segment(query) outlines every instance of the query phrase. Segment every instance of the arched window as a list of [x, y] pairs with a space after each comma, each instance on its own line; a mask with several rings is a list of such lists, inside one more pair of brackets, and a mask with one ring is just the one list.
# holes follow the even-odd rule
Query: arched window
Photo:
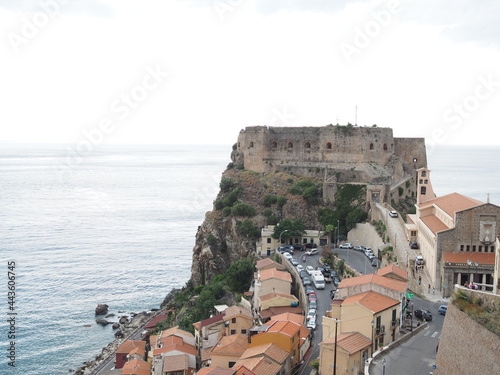
[[253, 148], [254, 147], [254, 143], [251, 141], [249, 145], [249, 148]]
[[374, 144], [372, 143], [370, 143], [370, 147], [369, 145], [370, 150], [374, 150]]
[[423, 179], [420, 179], [419, 182], [419, 184], [423, 184]]
[[388, 149], [387, 145], [388, 144], [384, 143], [383, 148], [384, 151], [387, 151]]
[[428, 184], [428, 180], [426, 178], [424, 181], [424, 184]]
[[292, 142], [288, 142], [288, 143], [287, 147], [290, 149], [293, 148], [293, 143]]
[[238, 142], [238, 148], [240, 148], [240, 142]]
[[332, 143], [328, 142], [326, 145], [327, 150], [328, 149], [332, 149]]
[[425, 195], [426, 193], [426, 188], [427, 187], [423, 186], [421, 188], [421, 195]]
[[277, 142], [272, 142], [272, 148], [277, 148]]
[[306, 142], [304, 146], [306, 149], [310, 149], [311, 148], [311, 144], [308, 142]]
[[422, 171], [421, 174], [422, 177], [426, 177], [426, 171]]

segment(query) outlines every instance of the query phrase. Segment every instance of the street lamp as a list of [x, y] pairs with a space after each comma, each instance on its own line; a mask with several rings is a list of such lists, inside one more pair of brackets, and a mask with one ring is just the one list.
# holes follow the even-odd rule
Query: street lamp
[[472, 265], [472, 261], [469, 259], [467, 260], [468, 270], [468, 277], [467, 282], [469, 285], [470, 281], [470, 266]]
[[339, 237], [340, 236], [339, 233], [339, 221], [338, 219], [337, 226], [337, 233], [336, 246], [334, 247], [338, 247]]
[[479, 262], [475, 262], [475, 271], [474, 282], [477, 283], [479, 282], [477, 280], [476, 282], [477, 276], [477, 269], [479, 264], [477, 263]]
[[372, 331], [372, 356], [373, 358], [374, 348], [374, 329], [375, 321], [373, 320], [371, 321]]
[[288, 232], [288, 230], [285, 230], [281, 232], [279, 238], [279, 243], [280, 247], [282, 242], [281, 241], [281, 237], [283, 233]]
[[413, 313], [414, 311], [413, 304], [414, 303], [410, 302], [412, 309], [411, 314], [410, 318], [411, 316], [411, 324], [410, 331], [413, 332]]
[[383, 367], [383, 375], [385, 375], [385, 367], [386, 365], [386, 361], [385, 357], [382, 361]]

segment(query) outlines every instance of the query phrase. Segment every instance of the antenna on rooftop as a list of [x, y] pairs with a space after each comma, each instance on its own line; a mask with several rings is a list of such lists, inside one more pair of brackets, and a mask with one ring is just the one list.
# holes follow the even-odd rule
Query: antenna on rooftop
[[486, 203], [490, 204], [488, 203], [490, 203], [490, 195], [491, 194], [487, 193], [487, 198]]

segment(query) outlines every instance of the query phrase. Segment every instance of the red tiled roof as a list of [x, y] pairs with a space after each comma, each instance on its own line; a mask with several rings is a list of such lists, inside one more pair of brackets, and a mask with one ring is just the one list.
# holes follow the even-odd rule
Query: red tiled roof
[[173, 351], [179, 351], [188, 354], [196, 356], [197, 352], [194, 346], [187, 344], [183, 343], [185, 344], [175, 344], [160, 348], [154, 349], [153, 352], [153, 356], [155, 356], [159, 355], [163, 353], [167, 353]]
[[442, 253], [443, 260], [446, 264], [447, 262], [452, 263], [462, 263], [466, 264], [468, 259], [473, 263], [477, 262], [481, 265], [493, 265], [495, 262], [495, 253], [489, 253], [467, 252], [452, 252], [446, 251]]
[[163, 331], [162, 332], [161, 336], [164, 337], [166, 337], [172, 335], [179, 335], [183, 336], [190, 337], [194, 338], [194, 335], [191, 333], [187, 331], [178, 328], [180, 327], [176, 326]]
[[144, 328], [147, 329], [153, 328], [157, 325], [156, 324], [168, 318], [168, 315], [166, 314], [162, 315], [155, 316], [148, 324], [146, 324]]
[[134, 348], [139, 347], [145, 350], [146, 344], [146, 342], [141, 340], [127, 340], [121, 344], [116, 351], [116, 353], [122, 354], [129, 354]]
[[388, 274], [393, 273], [402, 278], [405, 280], [408, 280], [408, 275], [407, 271], [393, 264], [389, 265], [379, 269], [376, 273], [377, 275], [384, 276]]
[[122, 375], [150, 375], [151, 371], [151, 367], [149, 363], [145, 361], [136, 359], [126, 362], [124, 365], [121, 372]]
[[277, 363], [281, 364], [285, 362], [289, 355], [289, 353], [285, 350], [279, 346], [273, 343], [268, 343], [249, 348], [245, 351], [240, 358], [243, 359], [260, 356], [264, 355], [272, 359]]
[[[352, 354], [360, 351], [370, 346], [372, 342], [367, 338], [358, 332], [352, 332], [350, 333], [344, 333], [337, 335], [337, 345], [341, 347], [349, 353]], [[321, 345], [330, 344], [335, 344], [335, 337], [331, 337], [321, 343]]]
[[399, 304], [399, 301], [394, 299], [372, 291], [367, 292], [352, 296], [346, 298], [342, 304], [343, 305], [353, 304], [358, 303], [364, 306], [370, 310], [374, 313], [377, 313]]
[[286, 335], [292, 337], [300, 331], [301, 325], [294, 322], [288, 321], [289, 322], [283, 321], [278, 321], [269, 324], [272, 324], [267, 331], [268, 332], [278, 332]]
[[447, 225], [442, 222], [437, 216], [433, 215], [429, 215], [420, 218], [423, 223], [435, 234], [439, 233], [438, 232], [450, 229]]
[[297, 307], [287, 306], [273, 306], [267, 309], [263, 310], [262, 309], [259, 313], [262, 318], [265, 319], [271, 318], [273, 316], [284, 313], [288, 312], [296, 314], [303, 314], [304, 312], [301, 307], [295, 306]]
[[265, 258], [258, 261], [257, 260], [256, 266], [257, 270], [259, 270], [265, 267], [273, 266], [277, 269], [286, 269], [284, 266], [279, 263], [276, 262], [269, 258]]
[[199, 329], [200, 329], [206, 326], [219, 322], [219, 321], [222, 322], [224, 317], [224, 313], [222, 313], [203, 320], [199, 322]]
[[243, 367], [251, 371], [256, 375], [273, 375], [278, 374], [281, 370], [281, 366], [264, 357], [256, 357], [258, 358], [241, 359], [237, 361], [233, 368], [237, 370]]
[[239, 315], [240, 315], [253, 319], [253, 316], [251, 311], [240, 306], [233, 305], [235, 306], [228, 307], [225, 311], [224, 310], [225, 314], [224, 320], [227, 320]]
[[234, 374], [234, 370], [230, 369], [229, 370], [220, 368], [221, 367], [203, 367], [205, 368], [201, 368], [197, 373], [196, 371], [196, 375], [230, 375]]
[[239, 356], [247, 349], [248, 345], [248, 336], [244, 334], [235, 334], [228, 336], [223, 336], [217, 344], [211, 350], [212, 354], [220, 354], [227, 355], [227, 354]]
[[290, 273], [289, 272], [279, 271], [278, 270], [274, 268], [269, 268], [271, 269], [267, 269], [260, 271], [260, 280], [262, 281], [272, 279], [272, 278], [290, 282], [291, 283], [292, 282], [292, 278]]
[[304, 317], [303, 315], [295, 314], [288, 312], [287, 312], [277, 315], [271, 317], [271, 321], [292, 321], [296, 323], [301, 324], [304, 322]]
[[181, 337], [173, 335], [169, 335], [171, 336], [161, 337], [156, 341], [158, 347], [158, 345], [159, 345], [163, 347], [176, 344], [182, 345], [184, 342], [185, 341]]
[[181, 372], [189, 369], [189, 359], [188, 355], [184, 354], [180, 355], [176, 355], [163, 358], [163, 373], [170, 372]]
[[460, 211], [474, 207], [484, 204], [484, 203], [480, 201], [463, 195], [458, 193], [452, 193], [447, 195], [430, 200], [419, 205], [420, 209], [421, 208], [433, 205], [437, 206], [451, 217], [454, 218], [456, 212]]
[[295, 296], [288, 294], [277, 292], [271, 292], [267, 294], [260, 297], [261, 302], [262, 301], [265, 301], [280, 297], [287, 299], [289, 299], [293, 301], [297, 301], [298, 300]]
[[408, 284], [407, 282], [401, 281], [378, 275], [374, 274], [369, 274], [350, 278], [346, 278], [342, 280], [338, 287], [339, 289], [354, 286], [372, 283], [391, 289], [401, 292], [406, 291]]

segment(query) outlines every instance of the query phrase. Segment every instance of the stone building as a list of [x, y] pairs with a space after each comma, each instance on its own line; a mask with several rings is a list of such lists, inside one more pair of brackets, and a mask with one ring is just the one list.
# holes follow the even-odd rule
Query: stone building
[[417, 171], [417, 194], [416, 215], [410, 215], [406, 226], [406, 230], [409, 240], [416, 239], [425, 262], [425, 268], [428, 273], [433, 287], [442, 292], [446, 298], [451, 294], [453, 285], [473, 281], [482, 285], [484, 289], [491, 290], [493, 283], [495, 239], [499, 233], [500, 223], [500, 207], [488, 202], [484, 203], [475, 199], [456, 193], [452, 193], [441, 197], [435, 196], [430, 178], [430, 170], [422, 168]]
[[323, 190], [324, 198], [333, 199], [337, 184], [349, 183], [367, 184], [368, 200], [387, 201], [399, 199], [403, 194], [390, 194], [401, 187], [405, 193], [412, 194], [405, 189], [416, 185], [406, 181], [414, 179], [416, 169], [427, 166], [424, 138], [395, 138], [391, 128], [328, 125], [323, 127], [280, 127], [252, 126], [241, 130], [236, 147], [237, 154], [245, 169], [261, 173], [289, 171], [299, 175], [319, 177], [324, 181]]

